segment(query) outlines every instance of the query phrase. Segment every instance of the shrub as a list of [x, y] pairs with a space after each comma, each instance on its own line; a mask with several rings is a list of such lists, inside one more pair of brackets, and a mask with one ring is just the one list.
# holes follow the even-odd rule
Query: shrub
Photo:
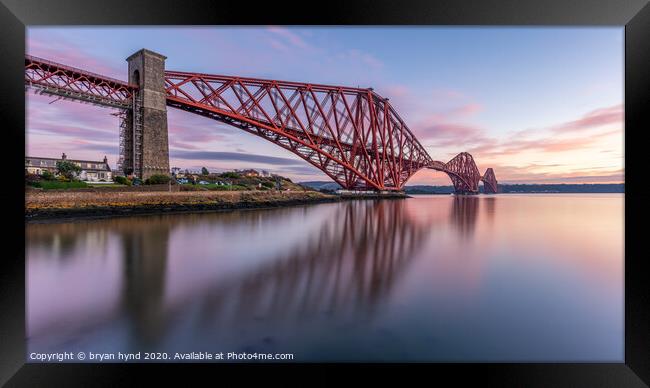
[[33, 186], [42, 180], [40, 176], [35, 174], [25, 173], [25, 183]]
[[128, 186], [132, 185], [132, 181], [123, 176], [115, 176], [113, 179], [116, 183], [124, 185], [128, 185]]
[[49, 170], [45, 170], [41, 173], [40, 177], [45, 180], [55, 180], [56, 178]]
[[151, 185], [158, 184], [165, 184], [169, 182], [171, 178], [169, 176], [161, 174], [155, 174], [146, 179], [145, 184]]
[[242, 177], [237, 173], [233, 172], [225, 172], [221, 174], [220, 177], [225, 178], [234, 179], [238, 179]]
[[259, 182], [260, 183], [259, 179], [251, 178], [242, 178], [236, 181], [237, 184], [246, 185], [257, 186]]

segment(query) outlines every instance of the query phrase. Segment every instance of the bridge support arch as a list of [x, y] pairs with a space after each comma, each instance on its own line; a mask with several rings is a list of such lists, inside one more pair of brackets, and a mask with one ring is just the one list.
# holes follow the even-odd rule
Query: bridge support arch
[[127, 58], [128, 65], [129, 83], [138, 86], [138, 90], [132, 100], [132, 105], [122, 126], [120, 137], [120, 156], [121, 166], [125, 173], [131, 173], [142, 179], [146, 179], [152, 175], [157, 174], [170, 175], [169, 158], [167, 108], [167, 98], [165, 88], [165, 56], [146, 49], [142, 49]]
[[494, 194], [498, 193], [498, 183], [494, 172], [492, 168], [488, 168], [485, 173], [481, 178], [484, 184], [484, 193], [489, 194]]
[[479, 181], [484, 182], [484, 193], [497, 193], [498, 189], [496, 177], [492, 168], [488, 168], [483, 176], [481, 176], [472, 155], [466, 152], [462, 152], [446, 163], [435, 161], [430, 164], [428, 168], [446, 173], [452, 181], [454, 188], [455, 194], [479, 194]]

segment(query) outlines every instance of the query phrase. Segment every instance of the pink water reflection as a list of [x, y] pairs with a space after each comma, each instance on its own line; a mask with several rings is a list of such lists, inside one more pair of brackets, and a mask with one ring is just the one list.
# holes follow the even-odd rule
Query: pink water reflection
[[281, 209], [207, 214], [165, 215], [27, 226], [28, 344], [30, 351], [183, 351], [268, 351], [295, 352], [296, 360], [387, 361], [621, 361], [623, 356], [623, 195], [506, 195], [473, 197], [421, 196], [405, 200], [347, 202]]

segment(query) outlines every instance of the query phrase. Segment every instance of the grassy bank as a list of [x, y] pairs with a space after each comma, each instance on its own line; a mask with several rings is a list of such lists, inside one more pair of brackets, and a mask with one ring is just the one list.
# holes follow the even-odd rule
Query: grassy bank
[[74, 189], [86, 188], [90, 186], [84, 182], [80, 181], [72, 181], [68, 182], [51, 180], [41, 180], [43, 181], [33, 182], [29, 186], [46, 190]]
[[180, 191], [204, 191], [208, 190], [219, 191], [245, 191], [250, 190], [248, 187], [239, 185], [224, 185], [210, 184], [200, 185], [184, 184], [180, 186]]
[[276, 207], [312, 203], [337, 201], [339, 197], [312, 191], [287, 192], [271, 191], [202, 191], [180, 192], [68, 192], [62, 191], [50, 192], [26, 192], [25, 214], [26, 220], [31, 220], [55, 218], [98, 217], [117, 215], [142, 214], [164, 212], [177, 212]]

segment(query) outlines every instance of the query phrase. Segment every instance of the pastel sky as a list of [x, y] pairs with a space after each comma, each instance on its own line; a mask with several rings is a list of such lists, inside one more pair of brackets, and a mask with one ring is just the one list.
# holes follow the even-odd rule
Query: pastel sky
[[[493, 166], [500, 183], [616, 183], [624, 181], [623, 27], [574, 28], [418, 27], [30, 27], [27, 32], [27, 53], [119, 79], [126, 79], [126, 57], [144, 47], [167, 56], [166, 69], [373, 88], [387, 98], [435, 160], [447, 161], [461, 151], [471, 152], [481, 171]], [[264, 169], [298, 180], [330, 180], [325, 174], [290, 152], [260, 138], [212, 120], [169, 108], [170, 165], [195, 170], [204, 166], [213, 171], [246, 168]], [[27, 90], [26, 151], [29, 156], [59, 157], [64, 151], [70, 158], [100, 160], [105, 154], [114, 169], [118, 155], [118, 121], [114, 110], [37, 95]], [[424, 169], [415, 175], [407, 184], [451, 184], [443, 173]]]

